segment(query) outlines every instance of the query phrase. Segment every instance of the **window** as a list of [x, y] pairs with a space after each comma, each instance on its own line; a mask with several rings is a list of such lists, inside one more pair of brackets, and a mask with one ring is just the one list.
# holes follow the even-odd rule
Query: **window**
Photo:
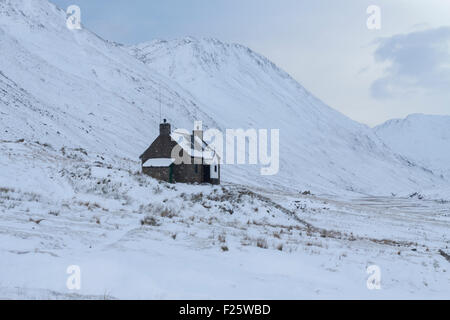
[[215, 165], [214, 170], [214, 172], [218, 173], [217, 172], [217, 168], [218, 170], [217, 165]]

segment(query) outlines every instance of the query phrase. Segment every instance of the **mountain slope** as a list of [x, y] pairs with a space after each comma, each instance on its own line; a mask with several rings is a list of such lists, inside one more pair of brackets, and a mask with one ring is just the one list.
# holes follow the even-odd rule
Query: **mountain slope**
[[45, 0], [30, 1], [26, 0], [9, 1], [3, 0], [0, 3], [0, 47], [2, 54], [0, 62], [0, 87], [1, 115], [0, 122], [6, 139], [24, 138], [54, 144], [58, 146], [69, 145], [137, 158], [157, 133], [159, 118], [159, 97], [177, 102], [166, 113], [166, 117], [181, 126], [192, 122], [189, 118], [191, 114], [200, 113], [191, 97], [171, 81], [154, 72], [142, 68], [142, 64], [124, 51], [119, 45], [105, 41], [85, 29], [70, 31], [65, 26], [66, 13]]
[[152, 68], [175, 80], [207, 108], [207, 112], [212, 118], [220, 120], [220, 129], [231, 128], [276, 128], [281, 130], [281, 171], [277, 178], [286, 185], [325, 190], [342, 189], [376, 193], [385, 193], [415, 188], [440, 182], [420, 168], [410, 167], [408, 163], [391, 152], [369, 128], [354, 121], [327, 106], [309, 93], [297, 82], [267, 59], [245, 47], [235, 44], [226, 44], [214, 39], [201, 39], [187, 38], [182, 40], [164, 41], [159, 40], [130, 47], [130, 52]]
[[[406, 192], [440, 185], [444, 180], [394, 154], [367, 127], [350, 120], [317, 100], [286, 74], [264, 58], [241, 46], [199, 40], [195, 56], [186, 40], [156, 44], [150, 56], [139, 49], [148, 65], [128, 53], [130, 49], [101, 39], [87, 30], [69, 31], [65, 26], [65, 13], [44, 0], [0, 0], [0, 299], [233, 299], [442, 298], [449, 297], [448, 256], [449, 202], [395, 197], [340, 197], [348, 190], [387, 194], [397, 190]], [[141, 174], [138, 156], [152, 142], [158, 131], [160, 103], [165, 116], [175, 127], [190, 128], [194, 120], [203, 120], [209, 128], [281, 128], [281, 170], [279, 176], [260, 177], [259, 167], [224, 166], [222, 170], [223, 186], [172, 184], [160, 182]], [[382, 272], [382, 290], [367, 290], [367, 266], [380, 265]], [[66, 285], [72, 277], [65, 271], [75, 265], [81, 268], [81, 290], [72, 290]], [[336, 193], [339, 197], [299, 194], [306, 188], [316, 192]]]
[[0, 48], [2, 55], [0, 62], [0, 126], [3, 140], [23, 139], [51, 144], [54, 148], [69, 147], [137, 160], [139, 156], [157, 135], [161, 107], [163, 115], [176, 128], [192, 128], [194, 120], [203, 120], [207, 128], [253, 128], [280, 129], [280, 171], [278, 175], [267, 177], [260, 176], [260, 166], [223, 166], [222, 181], [242, 184], [326, 193], [356, 192], [383, 194], [438, 187], [444, 180], [419, 167], [415, 167], [390, 151], [369, 128], [351, 120], [327, 106], [310, 94], [287, 74], [265, 58], [242, 46], [222, 43], [216, 40], [203, 40], [187, 39], [168, 42], [156, 41], [129, 49], [104, 40], [87, 30], [67, 30], [66, 25], [66, 13], [45, 0], [0, 0]]
[[378, 136], [391, 148], [395, 151], [405, 156], [411, 161], [426, 167], [437, 173], [450, 177], [450, 116], [414, 114], [404, 119], [394, 119], [374, 128]]
[[[445, 299], [449, 297], [448, 263], [443, 255], [449, 253], [449, 204], [414, 199], [384, 198], [368, 198], [340, 201], [319, 197], [268, 192], [261, 193], [237, 186], [172, 185], [160, 183], [133, 170], [133, 162], [115, 157], [100, 160], [96, 154], [67, 148], [64, 155], [58, 150], [28, 142], [0, 143], [0, 161], [0, 181], [5, 175], [12, 181], [28, 181], [30, 190], [24, 192], [23, 185], [0, 189], [0, 299], [238, 299]], [[382, 290], [367, 290], [367, 267], [374, 264], [380, 266], [382, 273]], [[70, 276], [65, 272], [71, 264], [81, 267], [81, 290], [68, 290], [66, 284]]]

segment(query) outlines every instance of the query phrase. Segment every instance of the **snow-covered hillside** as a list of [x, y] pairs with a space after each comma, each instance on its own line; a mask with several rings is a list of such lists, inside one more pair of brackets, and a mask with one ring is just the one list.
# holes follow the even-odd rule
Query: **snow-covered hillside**
[[[325, 105], [267, 59], [240, 45], [225, 44], [215, 40], [196, 40], [156, 41], [130, 48], [103, 40], [86, 29], [70, 31], [66, 27], [66, 13], [45, 0], [0, 0], [0, 298], [38, 299], [179, 298], [265, 299], [328, 298], [449, 298], [449, 201], [394, 197], [390, 193], [409, 194], [416, 191], [448, 188], [448, 182], [419, 163], [393, 152], [371, 129], [353, 121]], [[281, 130], [281, 171], [277, 176], [261, 177], [257, 166], [223, 166], [221, 186], [166, 184], [141, 174], [138, 157], [158, 134], [160, 103], [165, 117], [176, 128], [192, 128], [194, 120], [203, 120], [207, 128], [273, 128]], [[66, 285], [69, 265], [81, 266], [82, 286], [80, 291], [71, 291]], [[376, 265], [381, 269], [381, 290], [367, 290], [367, 266]], [[357, 192], [388, 195], [388, 197], [361, 197]]]
[[35, 140], [59, 146], [76, 146], [116, 155], [126, 155], [136, 159], [158, 133], [160, 92], [164, 102], [173, 101], [173, 105], [165, 110], [165, 116], [177, 126], [192, 126], [192, 118], [209, 118], [197, 108], [192, 98], [173, 82], [146, 68], [118, 45], [101, 39], [86, 29], [70, 31], [66, 26], [66, 13], [45, 0], [1, 0], [0, 5], [0, 48], [1, 52], [0, 67], [0, 122], [3, 138]]
[[414, 114], [404, 119], [397, 119], [391, 120], [375, 128], [377, 135], [394, 151], [407, 157], [411, 162], [428, 168], [432, 170], [437, 174], [441, 174], [447, 178], [450, 177], [450, 116]]
[[383, 145], [370, 129], [349, 119], [325, 105], [306, 91], [287, 74], [263, 57], [240, 45], [228, 45], [215, 40], [200, 40], [188, 39], [170, 42], [154, 42], [131, 49], [145, 64], [129, 54], [130, 49], [101, 39], [87, 30], [70, 30], [66, 28], [66, 14], [45, 0], [1, 0], [0, 5], [0, 45], [2, 56], [0, 63], [0, 123], [4, 139], [36, 141], [60, 147], [79, 147], [89, 150], [136, 159], [157, 135], [160, 91], [163, 114], [176, 128], [192, 128], [194, 120], [203, 120], [208, 128], [272, 128], [281, 130], [280, 173], [272, 177], [260, 177], [258, 166], [224, 166], [222, 177], [226, 181], [257, 186], [263, 184], [275, 187], [329, 193], [352, 191], [376, 194], [388, 194], [440, 186], [443, 180], [418, 167], [410, 166]]
[[[450, 243], [448, 236], [450, 217], [447, 202], [425, 201], [395, 198], [373, 198], [336, 200], [308, 195], [290, 194], [267, 189], [253, 190], [235, 185], [209, 186], [160, 183], [135, 171], [137, 163], [129, 159], [110, 157], [80, 149], [67, 148], [60, 150], [34, 143], [4, 140], [0, 145], [0, 237], [0, 299], [290, 299], [337, 299], [448, 298], [450, 285], [449, 271]], [[81, 267], [81, 290], [69, 290], [66, 285], [69, 275], [65, 272], [71, 264]], [[381, 271], [381, 290], [367, 290], [367, 267], [377, 265]], [[6, 179], [12, 187], [4, 187]]]
[[413, 166], [402, 158], [392, 153], [369, 128], [354, 121], [327, 106], [309, 93], [286, 73], [265, 58], [247, 48], [237, 44], [226, 44], [214, 39], [201, 39], [187, 38], [182, 40], [164, 41], [158, 40], [131, 47], [130, 52], [146, 64], [174, 80], [184, 88], [188, 90], [202, 106], [206, 106], [206, 112], [220, 124], [220, 129], [231, 128], [279, 128], [281, 132], [281, 172], [274, 180], [287, 186], [330, 192], [340, 189], [372, 193], [389, 194], [439, 185], [442, 181], [422, 168]]

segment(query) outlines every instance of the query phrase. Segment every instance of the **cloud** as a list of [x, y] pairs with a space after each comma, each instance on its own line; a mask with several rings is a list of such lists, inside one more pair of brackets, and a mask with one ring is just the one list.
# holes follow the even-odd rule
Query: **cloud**
[[385, 68], [383, 76], [372, 83], [371, 88], [371, 93], [373, 97], [378, 99], [389, 98], [406, 94], [421, 92], [443, 93], [448, 92], [450, 85], [450, 27], [441, 27], [439, 28], [417, 31], [406, 34], [395, 35], [391, 37], [379, 39], [377, 42], [378, 46], [374, 54], [375, 61], [379, 63], [386, 63], [390, 65]]

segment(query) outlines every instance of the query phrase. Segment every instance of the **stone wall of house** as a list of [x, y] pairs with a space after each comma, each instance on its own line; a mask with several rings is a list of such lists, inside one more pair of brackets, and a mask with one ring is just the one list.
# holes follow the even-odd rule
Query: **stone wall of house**
[[211, 179], [210, 182], [212, 185], [220, 185], [220, 179]]
[[172, 151], [177, 144], [173, 141], [169, 135], [160, 135], [152, 144], [143, 154], [141, 158], [142, 163], [145, 163], [148, 159], [157, 158], [172, 158]]
[[[182, 164], [178, 165], [174, 165], [174, 182], [187, 183], [202, 183], [203, 181], [203, 166], [201, 165]], [[196, 167], [197, 165], [197, 170], [195, 169]]]
[[144, 167], [143, 169], [143, 173], [148, 175], [158, 180], [164, 181], [166, 182], [170, 182], [170, 167]]

